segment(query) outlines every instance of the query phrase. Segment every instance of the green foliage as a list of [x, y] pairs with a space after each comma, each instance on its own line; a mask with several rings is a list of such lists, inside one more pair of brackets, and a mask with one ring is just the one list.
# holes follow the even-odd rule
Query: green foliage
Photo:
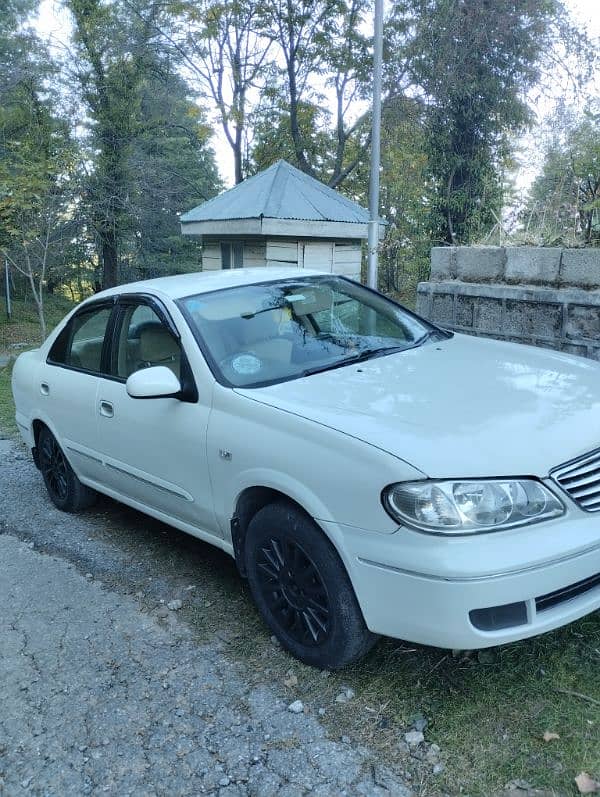
[[144, 37], [140, 33], [137, 22], [125, 17], [119, 3], [105, 3], [100, 0], [67, 0], [67, 6], [71, 12], [75, 28], [75, 43], [77, 47], [77, 75], [81, 90], [91, 120], [91, 144], [94, 150], [94, 168], [86, 190], [86, 203], [90, 219], [90, 227], [95, 231], [100, 265], [100, 277], [103, 287], [115, 286], [119, 280], [119, 260], [121, 240], [130, 220], [126, 205], [127, 190], [129, 183], [127, 161], [139, 123], [139, 100], [138, 87], [142, 77], [144, 64]]
[[252, 118], [255, 123], [253, 142], [249, 163], [250, 169], [261, 168], [276, 159], [272, 153], [285, 158], [307, 173], [335, 187], [340, 186], [367, 158], [369, 139], [369, 113], [365, 112], [355, 117], [356, 104], [368, 96], [371, 76], [371, 59], [368, 40], [362, 32], [369, 7], [367, 0], [309, 0], [301, 5], [285, 2], [267, 4], [262, 19], [262, 35], [272, 40], [279, 55], [280, 69], [272, 74], [261, 96], [261, 101]]
[[526, 208], [522, 216], [523, 234], [528, 241], [544, 245], [600, 245], [600, 113], [589, 108], [583, 120], [568, 119], [564, 130], [558, 131], [546, 151], [542, 171], [533, 183]]
[[395, 5], [395, 20], [403, 31], [409, 31], [406, 52], [408, 70], [424, 93], [428, 111], [426, 121], [429, 173], [433, 184], [432, 225], [434, 242], [467, 243], [486, 231], [500, 214], [502, 196], [499, 176], [511, 136], [529, 122], [530, 116], [525, 100], [526, 92], [539, 78], [541, 61], [553, 35], [553, 25], [560, 11], [559, 0], [526, 0], [520, 3], [504, 0], [491, 3], [478, 0], [406, 0]]
[[[283, 159], [299, 167], [290, 130], [290, 116], [285, 99], [281, 94], [276, 94], [271, 105], [265, 105], [255, 113], [253, 130], [254, 136], [250, 161], [247, 166], [248, 172], [252, 174], [267, 168], [278, 160]], [[326, 122], [329, 116], [328, 112], [315, 104], [306, 102], [299, 102], [297, 110], [297, 122], [305, 154], [312, 164], [312, 171], [316, 177], [327, 182], [328, 157], [334, 145], [333, 136], [327, 129]]]
[[[73, 196], [73, 185], [78, 164], [77, 146], [71, 140], [67, 123], [54, 114], [55, 95], [46, 85], [52, 71], [52, 65], [40, 42], [25, 28], [19, 27], [16, 37], [0, 27], [0, 72], [10, 79], [4, 82], [0, 98], [0, 258], [26, 279], [36, 302], [42, 339], [45, 335], [44, 294], [47, 280], [64, 265], [63, 242], [71, 235], [70, 206]], [[12, 71], [5, 58], [12, 53]], [[14, 24], [21, 24], [15, 11]], [[35, 56], [30, 48], [36, 46]]]
[[0, 132], [3, 154], [0, 164], [0, 245], [12, 252], [16, 246], [29, 246], [42, 236], [49, 222], [59, 220], [48, 218], [59, 216], [64, 209], [65, 185], [69, 180], [75, 161], [75, 149], [71, 144], [65, 124], [53, 117], [48, 104], [40, 98], [41, 89], [28, 81], [18, 85], [0, 108]]
[[85, 187], [84, 208], [88, 229], [94, 233], [99, 264], [98, 282], [106, 287], [147, 274], [172, 273], [195, 262], [190, 244], [182, 240], [179, 232], [178, 213], [212, 195], [220, 188], [213, 157], [208, 145], [209, 133], [202, 114], [189, 97], [187, 86], [177, 72], [178, 59], [156, 47], [154, 42], [164, 12], [159, 3], [141, 4], [122, 2], [105, 3], [100, 0], [67, 0], [75, 22], [79, 56], [78, 79], [90, 115], [89, 142], [93, 169]]
[[156, 62], [145, 74], [140, 86], [140, 126], [127, 162], [131, 187], [128, 205], [132, 220], [132, 233], [125, 237], [123, 249], [128, 266], [123, 265], [123, 277], [138, 278], [178, 273], [198, 268], [199, 251], [197, 242], [181, 235], [179, 216], [182, 210], [190, 208], [214, 196], [221, 186], [209, 141], [211, 132], [198, 105], [189, 98], [186, 84], [167, 62]]
[[431, 229], [431, 206], [433, 199], [432, 187], [428, 175], [427, 140], [423, 123], [424, 110], [420, 103], [406, 99], [398, 99], [387, 103], [383, 113], [382, 126], [381, 216], [389, 222], [381, 248], [380, 287], [387, 292], [394, 292], [404, 299], [413, 295], [418, 281], [428, 278]]

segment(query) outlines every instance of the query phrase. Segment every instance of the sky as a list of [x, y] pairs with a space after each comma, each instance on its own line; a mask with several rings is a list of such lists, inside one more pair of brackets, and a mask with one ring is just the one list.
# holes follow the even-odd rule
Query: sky
[[[42, 0], [36, 27], [41, 35], [59, 48], [68, 41], [70, 26], [69, 16], [63, 9], [59, 0]], [[543, 151], [539, 144], [539, 135], [535, 130], [522, 137], [517, 146], [518, 158], [520, 165], [515, 182], [518, 190], [525, 191], [541, 167], [543, 156]], [[590, 37], [600, 41], [600, 0], [564, 0], [565, 4], [578, 24], [585, 29]], [[217, 131], [213, 137], [213, 145], [219, 170], [226, 186], [233, 186], [233, 162], [230, 149], [223, 135]], [[545, 96], [536, 98], [534, 106], [538, 121], [542, 122], [552, 110], [552, 100]], [[563, 94], [563, 89], [557, 82], [556, 89], [557, 98]]]

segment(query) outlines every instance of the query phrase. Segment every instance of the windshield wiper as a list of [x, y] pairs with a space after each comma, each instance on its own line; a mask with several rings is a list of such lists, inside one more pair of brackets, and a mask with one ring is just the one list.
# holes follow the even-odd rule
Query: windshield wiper
[[[389, 346], [391, 347], [380, 346], [364, 349], [354, 355], [347, 357], [335, 362], [307, 369], [301, 372], [302, 377], [338, 368], [398, 352], [406, 351], [420, 346], [436, 335], [446, 331], [435, 329], [431, 329], [426, 332], [414, 342], [408, 345], [402, 346]], [[452, 337], [454, 333], [446, 332], [447, 337]]]
[[306, 376], [321, 372], [336, 369], [348, 365], [355, 364], [370, 359], [396, 352], [404, 351], [408, 348], [412, 348], [412, 346], [375, 347], [362, 350], [356, 354], [331, 363], [326, 364], [307, 369], [302, 372], [300, 376]]
[[454, 333], [450, 331], [446, 330], [438, 329], [429, 330], [416, 340], [414, 343], [407, 347], [409, 349], [415, 348], [421, 346], [433, 337], [437, 335], [441, 335], [442, 337], [447, 339], [453, 337]]

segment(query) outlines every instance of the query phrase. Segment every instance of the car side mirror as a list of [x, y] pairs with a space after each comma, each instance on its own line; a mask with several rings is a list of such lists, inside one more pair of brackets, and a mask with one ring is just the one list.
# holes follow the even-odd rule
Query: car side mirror
[[182, 389], [180, 382], [171, 370], [165, 366], [156, 366], [139, 370], [129, 376], [126, 382], [126, 388], [127, 392], [130, 397], [140, 399], [163, 398], [171, 397], [178, 398]]

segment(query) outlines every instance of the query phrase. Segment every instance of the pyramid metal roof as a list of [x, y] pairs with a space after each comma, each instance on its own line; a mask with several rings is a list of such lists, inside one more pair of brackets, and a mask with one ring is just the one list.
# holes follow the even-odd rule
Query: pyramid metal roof
[[369, 219], [368, 210], [294, 167], [282, 159], [268, 168], [227, 191], [182, 215], [180, 220], [185, 231], [185, 224], [197, 222], [220, 221], [250, 219], [269, 219], [366, 224]]

